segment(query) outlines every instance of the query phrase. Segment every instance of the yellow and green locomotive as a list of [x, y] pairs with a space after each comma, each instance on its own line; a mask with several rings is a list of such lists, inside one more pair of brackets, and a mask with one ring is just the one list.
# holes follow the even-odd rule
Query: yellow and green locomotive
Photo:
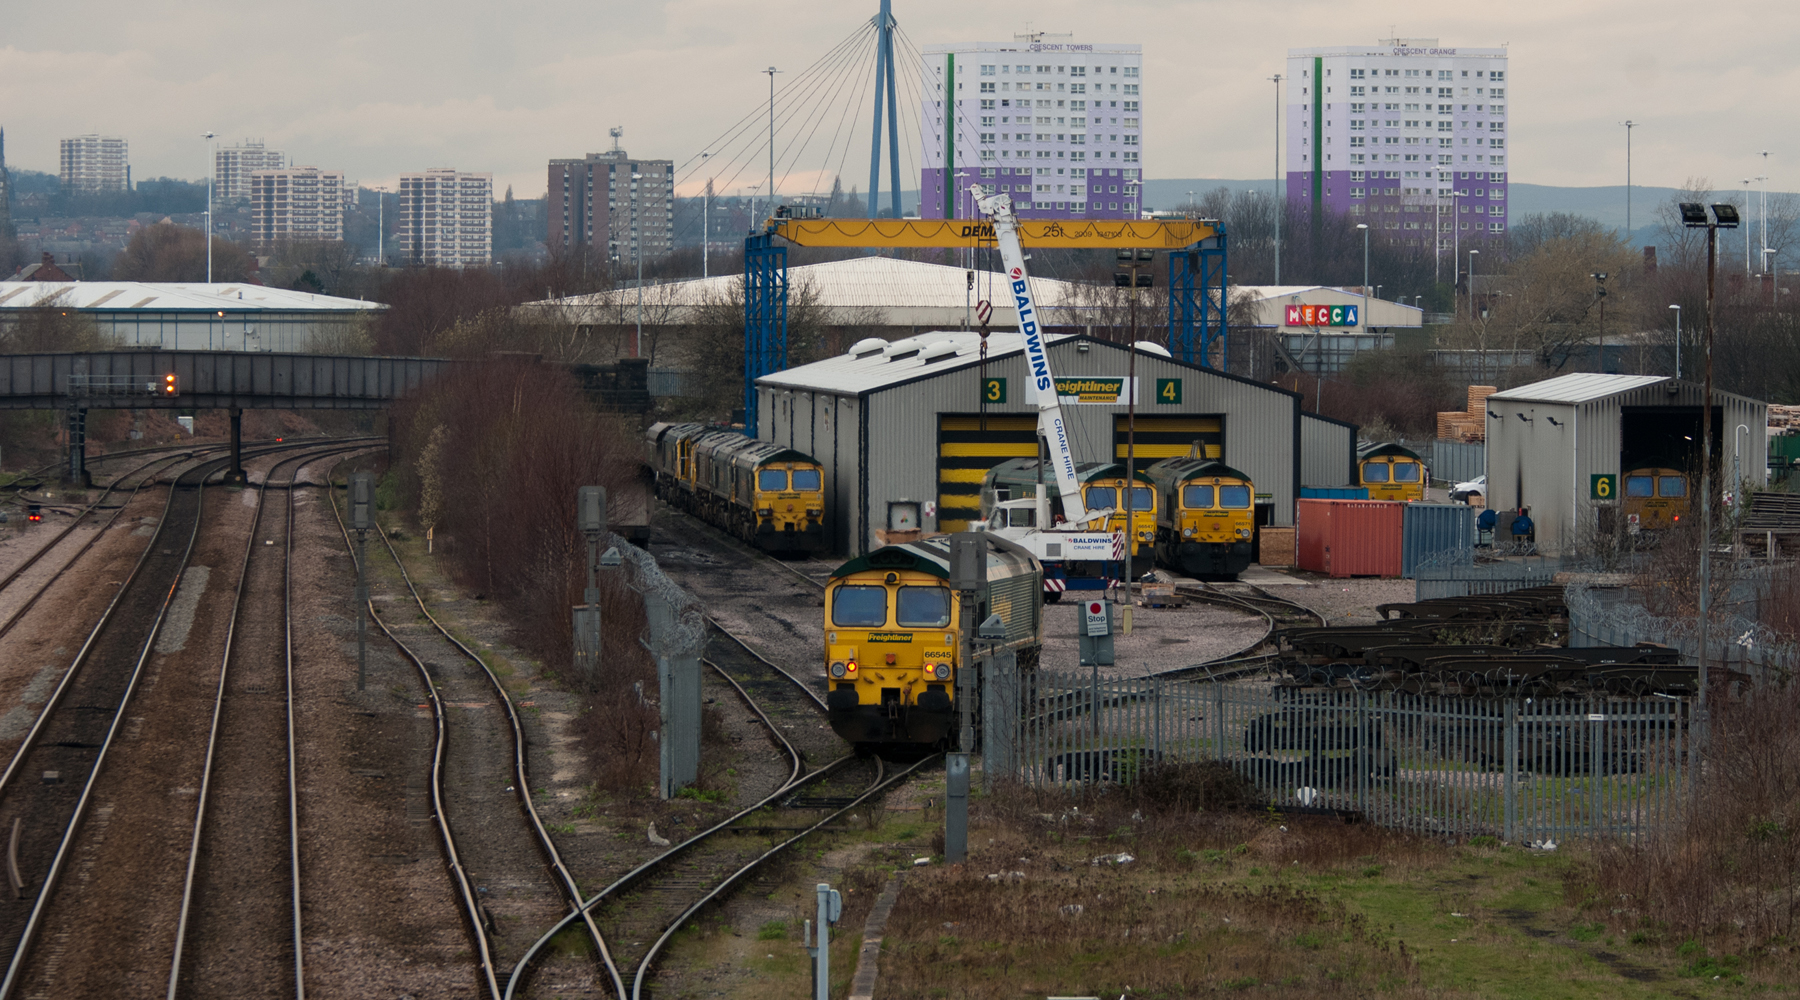
[[1250, 564], [1255, 528], [1254, 485], [1248, 476], [1212, 458], [1176, 457], [1159, 461], [1146, 470], [1158, 493], [1155, 552], [1159, 565], [1195, 577], [1235, 577]]
[[1624, 510], [1633, 531], [1659, 531], [1677, 525], [1689, 509], [1689, 479], [1687, 473], [1669, 463], [1650, 462], [1641, 467], [1627, 471], [1624, 475]]
[[818, 553], [827, 547], [824, 519], [823, 469], [804, 453], [777, 444], [695, 423], [656, 423], [647, 430], [648, 462], [655, 474], [655, 489], [657, 497], [726, 531], [769, 553]]
[[1400, 445], [1392, 443], [1368, 443], [1358, 446], [1357, 453], [1360, 484], [1368, 488], [1369, 499], [1408, 502], [1422, 502], [1425, 498], [1428, 479], [1423, 459], [1416, 453]]
[[[832, 729], [861, 752], [903, 752], [948, 748], [957, 730], [957, 673], [964, 667], [959, 639], [962, 621], [956, 593], [949, 587], [950, 543], [948, 535], [915, 542], [886, 546], [845, 563], [834, 571], [826, 589], [824, 667], [828, 685], [827, 713]], [[1021, 669], [1035, 668], [1043, 640], [1042, 567], [1027, 549], [984, 532], [986, 581], [975, 597], [974, 620], [977, 624], [996, 614], [1006, 626], [1005, 638], [996, 648], [1017, 650]], [[977, 690], [972, 678], [966, 689]]]

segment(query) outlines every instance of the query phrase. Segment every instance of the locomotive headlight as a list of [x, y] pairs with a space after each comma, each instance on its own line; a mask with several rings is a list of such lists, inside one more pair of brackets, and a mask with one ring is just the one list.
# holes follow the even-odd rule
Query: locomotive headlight
[[1184, 538], [1191, 538], [1195, 533], [1195, 529], [1190, 526], [1185, 528], [1184, 528], [1182, 533]]
[[768, 507], [764, 508], [757, 509], [757, 514], [762, 517], [771, 517], [774, 512], [772, 507]]
[[1236, 531], [1237, 536], [1241, 538], [1247, 538], [1250, 534], [1250, 530], [1246, 528], [1238, 528]]
[[842, 661], [835, 661], [830, 664], [829, 669], [830, 675], [835, 678], [843, 678], [846, 674], [846, 664]]
[[937, 679], [942, 680], [946, 680], [950, 677], [951, 669], [947, 663], [938, 663], [934, 669], [934, 673]]

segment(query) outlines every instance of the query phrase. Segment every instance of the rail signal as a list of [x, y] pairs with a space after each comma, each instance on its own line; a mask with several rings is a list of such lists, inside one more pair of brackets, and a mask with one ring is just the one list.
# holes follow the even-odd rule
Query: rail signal
[[28, 505], [27, 513], [29, 522], [41, 522], [43, 518], [41, 504], [32, 503]]
[[173, 372], [164, 376], [163, 387], [163, 394], [169, 396], [175, 396], [178, 392], [177, 376]]

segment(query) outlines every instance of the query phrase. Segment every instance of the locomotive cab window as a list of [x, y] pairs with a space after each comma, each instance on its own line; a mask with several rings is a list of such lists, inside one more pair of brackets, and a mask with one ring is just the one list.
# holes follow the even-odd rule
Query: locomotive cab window
[[1118, 491], [1112, 487], [1090, 487], [1085, 490], [1084, 497], [1086, 505], [1089, 509], [1102, 509], [1118, 507]]
[[764, 469], [758, 471], [758, 489], [762, 491], [782, 491], [787, 489], [788, 478], [786, 470], [778, 469]]
[[1626, 480], [1626, 495], [1631, 498], [1648, 498], [1654, 495], [1653, 476], [1628, 476]]
[[840, 627], [881, 627], [887, 623], [887, 589], [880, 586], [841, 586], [835, 591], [832, 602], [832, 619], [834, 624]]
[[950, 621], [950, 589], [939, 586], [903, 586], [898, 589], [897, 608], [897, 624], [901, 626], [940, 628], [948, 625]]
[[1219, 488], [1221, 506], [1228, 509], [1248, 509], [1252, 502], [1251, 490], [1249, 486], [1241, 485], [1224, 485]]
[[1420, 481], [1421, 466], [1417, 463], [1411, 462], [1394, 463], [1393, 470], [1394, 481], [1402, 483], [1416, 483]]
[[1687, 496], [1687, 484], [1685, 478], [1680, 476], [1660, 476], [1658, 480], [1658, 495], [1667, 498], [1678, 498]]
[[818, 469], [797, 469], [792, 471], [792, 488], [797, 491], [817, 491], [821, 489], [821, 475]]
[[1135, 511], [1151, 511], [1155, 508], [1154, 493], [1152, 488], [1139, 486], [1133, 488], [1130, 492], [1131, 507]]
[[1214, 490], [1212, 486], [1196, 485], [1188, 485], [1183, 488], [1182, 495], [1182, 505], [1188, 509], [1211, 509], [1214, 505]]
[[1386, 463], [1372, 462], [1363, 465], [1363, 480], [1368, 483], [1384, 483], [1389, 482], [1389, 467]]

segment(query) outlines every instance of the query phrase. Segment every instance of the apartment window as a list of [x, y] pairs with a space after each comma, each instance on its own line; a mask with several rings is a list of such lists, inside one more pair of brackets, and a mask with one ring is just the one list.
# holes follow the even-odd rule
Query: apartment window
[[1350, 180], [1353, 182], [1360, 182], [1365, 180], [1365, 172], [1361, 171], [1352, 171], [1350, 175]]
[[1124, 76], [1132, 78], [1135, 78], [1139, 76], [1139, 67], [1133, 67], [1129, 66], [1124, 68]]
[[1500, 88], [1490, 88], [1489, 95], [1493, 98], [1504, 98], [1505, 94], [1504, 89]]
[[1364, 137], [1360, 136], [1350, 136], [1350, 143], [1351, 147], [1362, 147], [1364, 144]]
[[1139, 110], [1139, 102], [1135, 101], [1125, 101], [1123, 110], [1129, 112], [1135, 112]]
[[996, 66], [989, 64], [980, 65], [980, 75], [985, 76], [991, 76], [996, 75]]
[[982, 82], [980, 85], [980, 93], [995, 93], [996, 88], [994, 82]]
[[1505, 79], [1505, 71], [1495, 71], [1490, 74], [1490, 79], [1495, 82], [1499, 82]]
[[1438, 80], [1448, 80], [1452, 78], [1452, 71], [1448, 70], [1440, 70], [1438, 73]]
[[1351, 103], [1349, 109], [1352, 114], [1364, 113], [1365, 105], [1361, 103]]
[[1071, 76], [1082, 77], [1086, 76], [1086, 66], [1071, 66], [1069, 70]]
[[[1353, 68], [1349, 70], [1351, 79], [1365, 79], [1365, 69]], [[1355, 88], [1353, 88], [1353, 92], [1355, 92]]]
[[1072, 83], [1070, 86], [1070, 93], [1085, 93], [1085, 83]]
[[995, 110], [995, 101], [991, 99], [981, 100], [980, 107], [981, 110]]
[[[1419, 120], [1405, 120], [1405, 127], [1409, 129], [1415, 129], [1419, 127]], [[1412, 108], [1417, 106], [1408, 106]]]
[[1139, 128], [1139, 119], [1127, 117], [1124, 121], [1124, 127], [1129, 128]]
[[1365, 197], [1365, 188], [1353, 187], [1349, 189], [1349, 197], [1353, 198], [1353, 199]]

